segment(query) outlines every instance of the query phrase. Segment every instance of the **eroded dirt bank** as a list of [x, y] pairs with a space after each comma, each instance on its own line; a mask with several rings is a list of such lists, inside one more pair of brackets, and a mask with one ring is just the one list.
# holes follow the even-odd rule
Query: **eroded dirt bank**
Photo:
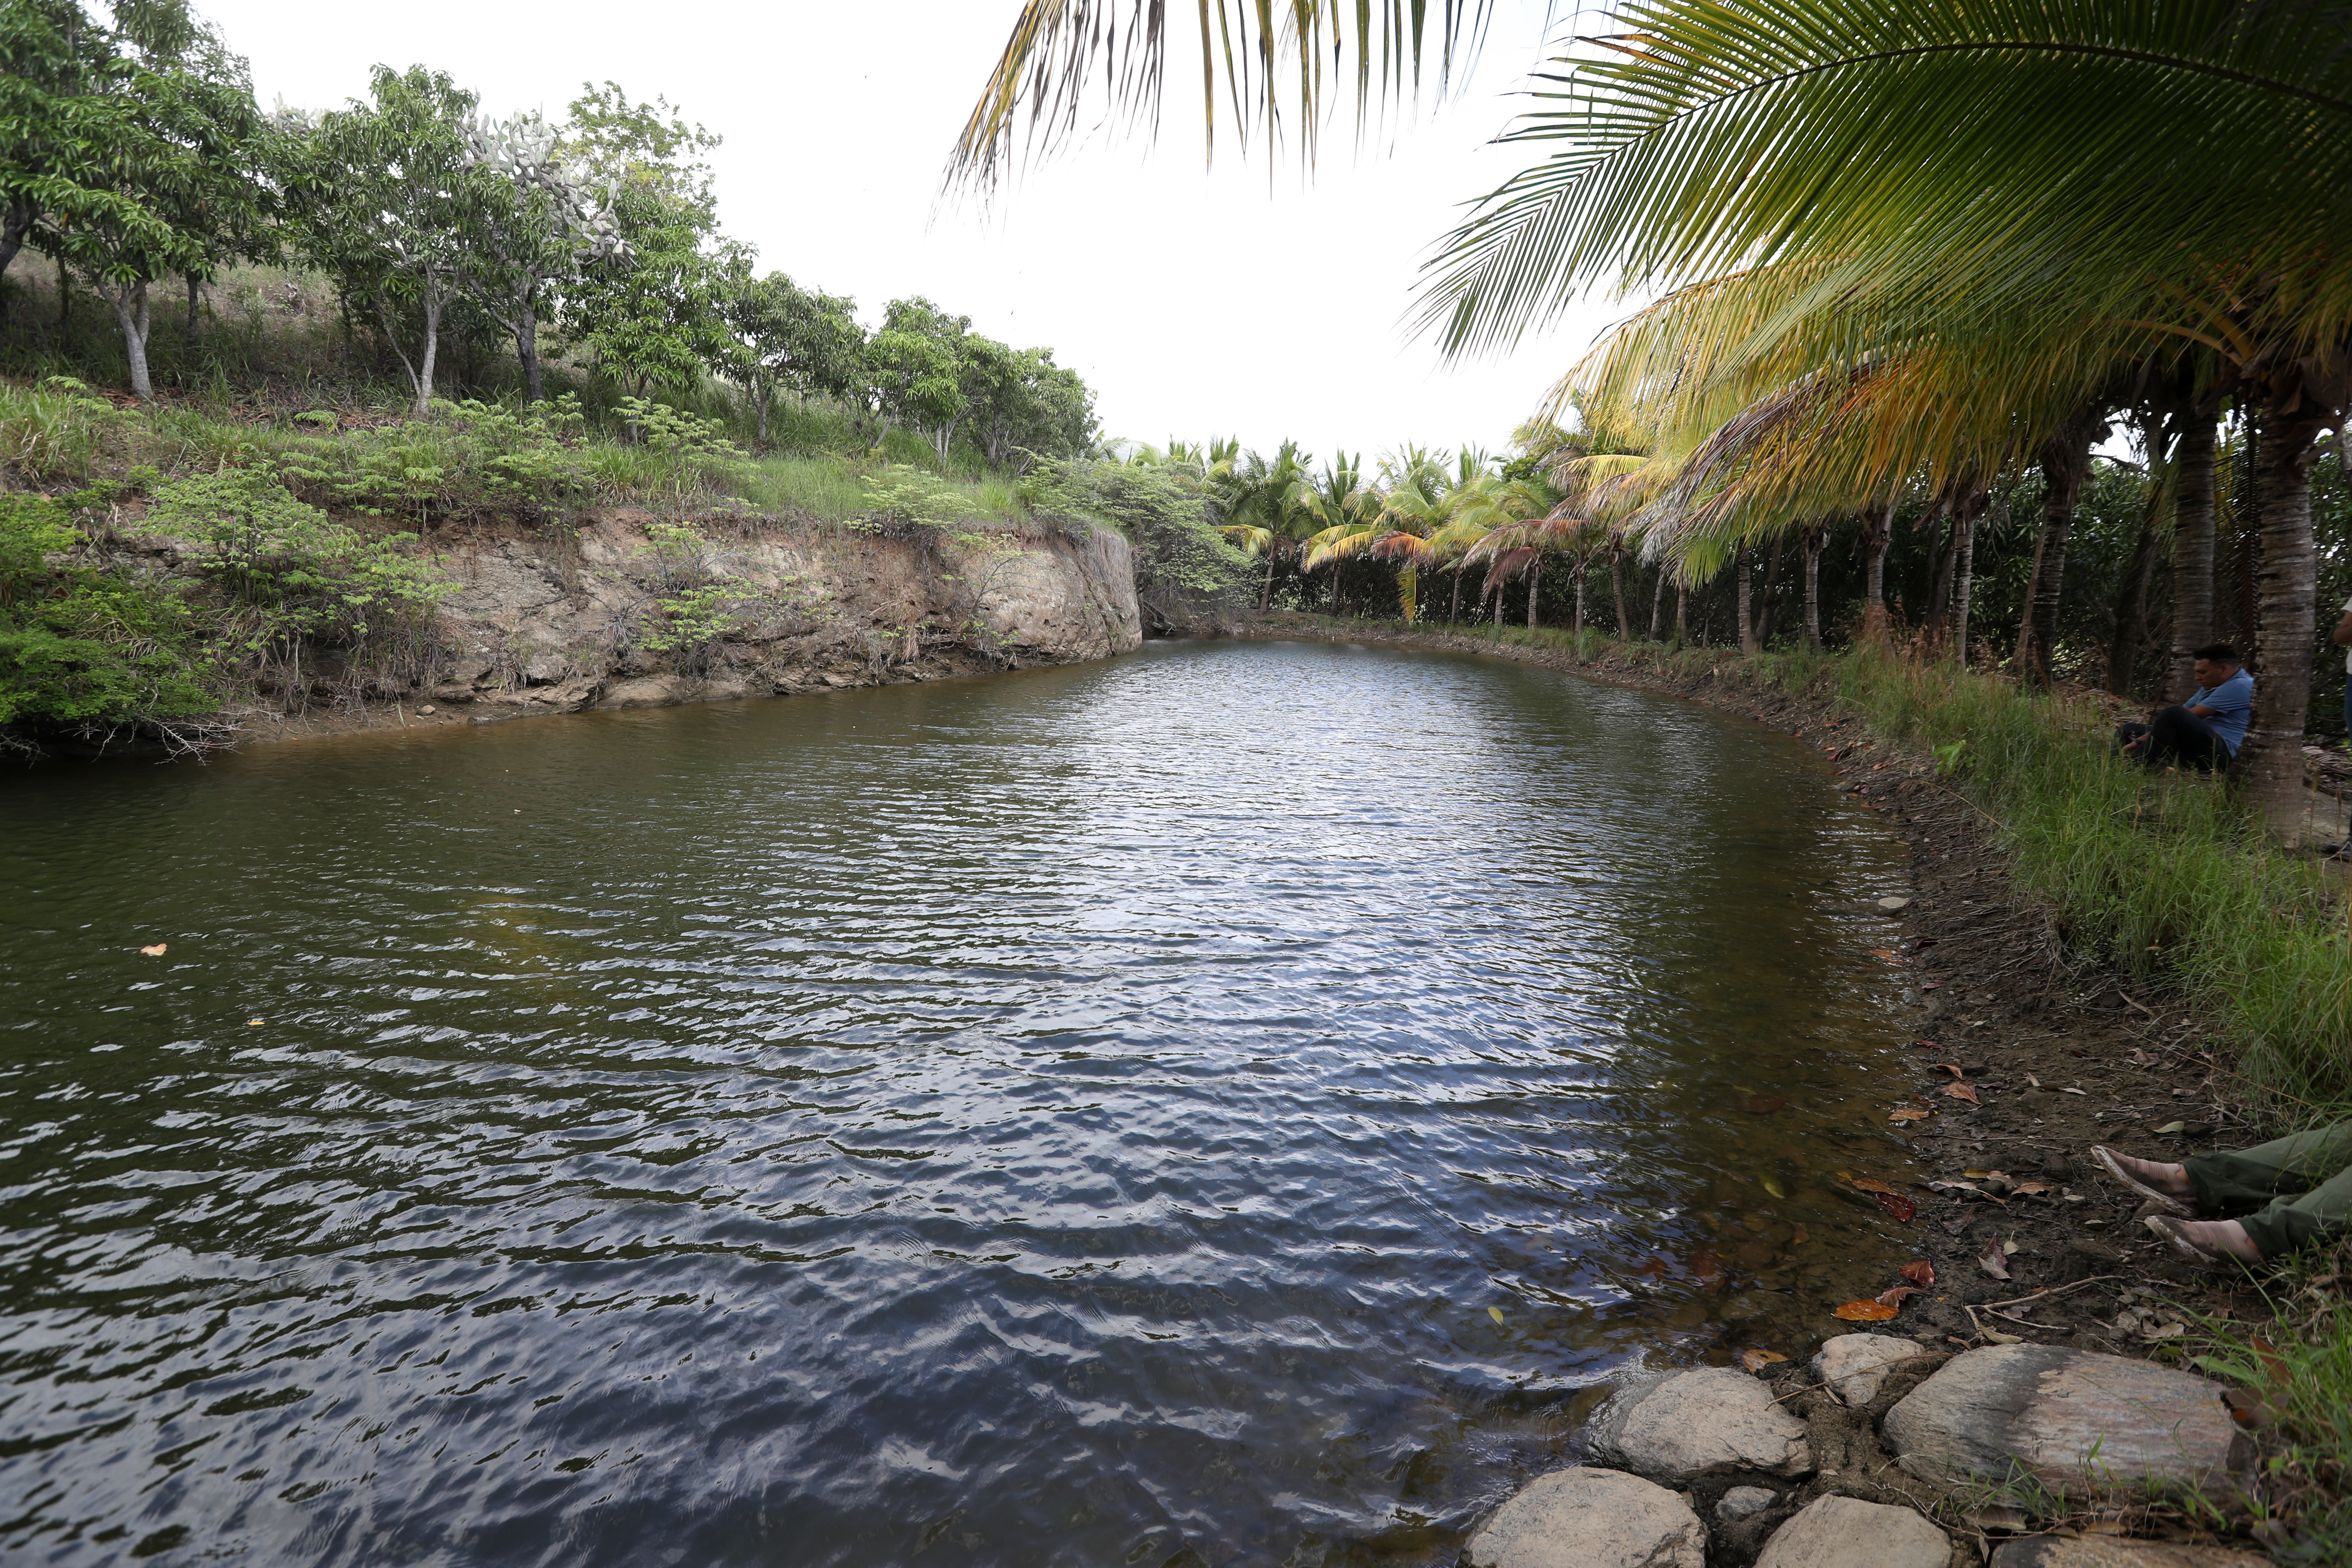
[[[2140, 1223], [2143, 1202], [2091, 1167], [2086, 1152], [2095, 1142], [2158, 1160], [2246, 1143], [2258, 1136], [2229, 1098], [2224, 1062], [2203, 1021], [2174, 995], [2142, 986], [2068, 950], [2047, 909], [2014, 886], [1989, 820], [1936, 777], [1929, 756], [1886, 742], [1827, 700], [1748, 684], [1732, 652], [1696, 673], [1671, 674], [1627, 659], [1592, 658], [1464, 637], [1268, 622], [1226, 628], [1234, 635], [1317, 638], [1485, 654], [1694, 700], [1772, 726], [1822, 752], [1854, 809], [1881, 814], [1910, 850], [1911, 900], [1896, 915], [1903, 937], [1884, 952], [1916, 1026], [1910, 1068], [1886, 1086], [1878, 1128], [1912, 1157], [1910, 1172], [1853, 1154], [1853, 1176], [1885, 1183], [1936, 1280], [1885, 1322], [1821, 1321], [1822, 1336], [1856, 1330], [1904, 1335], [1947, 1352], [2011, 1334], [2023, 1341], [2146, 1356], [2184, 1335], [2190, 1314], [2259, 1320], [2269, 1314], [2242, 1275], [2205, 1271], [2179, 1258]], [[1985, 1260], [1990, 1247], [2009, 1277], [2000, 1279]]]
[[[456, 590], [412, 651], [389, 668], [353, 668], [331, 661], [301, 672], [299, 683], [234, 715], [238, 743], [388, 727], [488, 722], [542, 714], [724, 700], [921, 680], [1107, 657], [1139, 647], [1142, 635], [1126, 539], [1100, 529], [1042, 531], [961, 544], [928, 530], [874, 534], [717, 513], [680, 519], [696, 542], [660, 533], [666, 520], [633, 508], [596, 512], [573, 534], [506, 524], [437, 532], [428, 542]], [[145, 545], [175, 567], [167, 541]], [[699, 627], [688, 618], [698, 603], [712, 606]]]

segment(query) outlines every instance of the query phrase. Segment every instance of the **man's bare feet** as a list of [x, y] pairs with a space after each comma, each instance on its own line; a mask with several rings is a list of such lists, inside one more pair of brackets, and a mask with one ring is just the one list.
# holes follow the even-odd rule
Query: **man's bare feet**
[[2182, 1220], [2162, 1215], [2149, 1215], [2146, 1222], [2149, 1228], [2184, 1254], [2203, 1262], [2223, 1262], [2233, 1259], [2249, 1265], [2261, 1263], [2263, 1256], [2237, 1220], [2202, 1221]]
[[2091, 1152], [2095, 1161], [2110, 1174], [2140, 1195], [2159, 1201], [2185, 1216], [2195, 1192], [2183, 1165], [2149, 1161], [2126, 1155], [2106, 1147], [2094, 1145]]

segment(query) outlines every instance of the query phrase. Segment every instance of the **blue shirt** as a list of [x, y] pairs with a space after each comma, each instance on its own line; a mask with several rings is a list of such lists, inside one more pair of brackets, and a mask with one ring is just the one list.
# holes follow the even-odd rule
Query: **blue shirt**
[[2254, 686], [2248, 672], [2242, 668], [2213, 689], [2200, 689], [2185, 704], [2192, 709], [2202, 705], [2214, 710], [2205, 721], [2220, 737], [2230, 755], [2233, 758], [2244, 736], [2249, 722]]

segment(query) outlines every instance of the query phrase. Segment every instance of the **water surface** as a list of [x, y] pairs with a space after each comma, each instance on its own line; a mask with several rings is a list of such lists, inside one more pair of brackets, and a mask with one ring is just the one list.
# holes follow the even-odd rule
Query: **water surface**
[[1308, 645], [1177, 644], [1108, 663], [880, 690], [275, 745], [201, 766], [52, 765], [0, 783], [0, 1550], [11, 1563], [464, 1563], [1184, 1564], [1450, 1562], [1464, 1526], [1497, 1496], [1572, 1455], [1576, 1394], [1625, 1363], [1810, 1352], [1834, 1301], [1885, 1284], [1902, 1230], [1835, 1178], [1896, 1165], [1874, 1080], [1903, 1044], [1874, 898], [1899, 884], [1898, 849], [1795, 742], [1703, 709], [1492, 660]]

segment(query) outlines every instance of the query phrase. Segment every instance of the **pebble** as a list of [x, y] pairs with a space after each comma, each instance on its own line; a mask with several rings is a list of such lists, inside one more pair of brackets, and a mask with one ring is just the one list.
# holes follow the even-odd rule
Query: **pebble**
[[1750, 1517], [1772, 1506], [1777, 1500], [1776, 1494], [1767, 1489], [1743, 1486], [1732, 1488], [1726, 1491], [1717, 1503], [1716, 1510], [1717, 1516], [1727, 1521], [1738, 1521]]
[[1906, 908], [1912, 900], [1908, 897], [1892, 896], [1881, 897], [1877, 901], [1877, 907], [1883, 910], [1898, 911]]

